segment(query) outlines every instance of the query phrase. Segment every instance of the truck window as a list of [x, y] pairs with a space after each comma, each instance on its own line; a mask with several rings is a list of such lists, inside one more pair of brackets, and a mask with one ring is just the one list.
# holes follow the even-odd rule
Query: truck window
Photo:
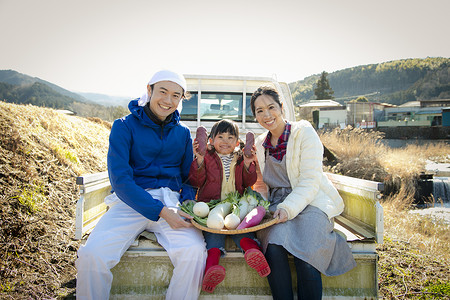
[[[197, 120], [198, 103], [200, 103], [200, 119], [207, 121], [217, 121], [225, 118], [237, 121], [242, 121], [243, 94], [239, 93], [226, 93], [202, 92], [200, 101], [199, 101], [197, 92], [191, 92], [191, 98], [183, 100], [183, 108], [181, 114], [181, 120], [192, 121]], [[250, 106], [250, 102], [251, 94], [246, 94], [246, 122], [255, 122]]]
[[181, 113], [181, 119], [184, 120], [189, 121], [193, 121], [197, 120], [197, 112], [198, 94], [196, 93], [190, 93], [191, 98], [187, 99], [185, 99], [184, 98], [182, 106], [183, 105]]

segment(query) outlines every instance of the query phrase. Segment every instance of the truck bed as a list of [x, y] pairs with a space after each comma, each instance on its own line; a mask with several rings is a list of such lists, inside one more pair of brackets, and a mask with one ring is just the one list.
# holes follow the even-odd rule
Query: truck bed
[[[332, 174], [327, 174], [344, 199], [345, 205], [344, 213], [335, 218], [335, 230], [346, 238], [357, 263], [357, 267], [343, 275], [332, 277], [323, 276], [323, 299], [378, 299], [378, 282], [376, 244], [383, 242], [383, 210], [378, 201], [383, 189], [383, 184], [376, 182]], [[143, 232], [126, 252], [119, 263], [112, 270], [114, 276], [110, 299], [163, 299], [171, 277], [173, 268], [166, 252], [157, 242], [153, 233]], [[227, 256], [221, 259], [221, 264], [227, 269], [227, 275], [224, 281], [217, 286], [213, 294], [201, 293], [200, 299], [271, 299], [270, 289], [266, 278], [259, 277], [256, 272], [244, 263], [244, 256], [229, 238], [226, 245]], [[80, 187], [80, 198], [77, 205], [75, 238], [84, 240], [107, 208], [103, 201], [104, 197], [110, 194], [110, 186], [107, 172], [78, 176], [77, 183]], [[291, 257], [291, 267], [294, 286], [296, 281], [296, 275]]]

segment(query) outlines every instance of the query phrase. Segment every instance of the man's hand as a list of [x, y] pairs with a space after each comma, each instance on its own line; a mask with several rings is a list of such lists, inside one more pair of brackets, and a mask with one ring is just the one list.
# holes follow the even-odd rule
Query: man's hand
[[183, 211], [173, 208], [168, 208], [164, 206], [159, 215], [162, 218], [169, 224], [172, 229], [186, 228], [194, 226], [189, 222], [184, 220], [183, 217], [187, 219], [192, 219], [193, 217], [188, 214], [183, 212]]

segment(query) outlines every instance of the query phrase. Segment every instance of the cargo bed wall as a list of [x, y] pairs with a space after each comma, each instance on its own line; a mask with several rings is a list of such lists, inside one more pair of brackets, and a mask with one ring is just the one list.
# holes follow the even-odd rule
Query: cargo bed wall
[[[383, 187], [381, 183], [332, 174], [327, 174], [342, 196], [346, 206], [344, 213], [335, 220], [336, 230], [345, 235], [354, 257], [357, 262], [357, 267], [345, 274], [334, 277], [323, 276], [324, 299], [377, 299], [378, 293], [378, 284], [376, 242], [382, 243], [383, 233], [382, 219], [383, 213], [378, 200]], [[111, 293], [111, 299], [164, 299], [164, 295], [170, 280], [173, 268], [165, 251], [157, 242], [153, 234], [144, 232], [141, 238], [137, 239], [124, 255], [119, 264], [112, 269], [114, 277]], [[216, 289], [213, 295], [202, 293], [200, 299], [271, 299], [269, 287], [266, 278], [260, 278], [255, 271], [245, 264], [243, 254], [227, 239], [228, 256], [220, 261], [227, 271], [227, 275], [225, 279]], [[107, 172], [77, 177], [81, 195], [77, 204], [76, 225], [76, 239], [80, 239], [88, 234], [100, 217], [107, 209], [103, 202], [104, 197], [110, 193], [110, 188]], [[295, 287], [295, 269], [291, 258], [293, 282]]]

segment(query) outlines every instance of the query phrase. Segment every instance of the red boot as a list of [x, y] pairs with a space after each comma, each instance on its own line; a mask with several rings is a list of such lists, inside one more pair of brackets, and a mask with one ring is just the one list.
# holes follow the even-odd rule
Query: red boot
[[244, 256], [247, 263], [250, 267], [256, 270], [261, 277], [265, 277], [269, 275], [271, 271], [269, 266], [264, 255], [261, 251], [257, 243], [253, 239], [247, 238], [242, 238], [240, 242], [240, 246], [245, 252]]
[[208, 255], [206, 263], [205, 272], [202, 284], [202, 290], [209, 293], [213, 292], [216, 286], [224, 280], [226, 273], [225, 268], [219, 264], [218, 265], [221, 253], [219, 248], [212, 248], [208, 250]]

